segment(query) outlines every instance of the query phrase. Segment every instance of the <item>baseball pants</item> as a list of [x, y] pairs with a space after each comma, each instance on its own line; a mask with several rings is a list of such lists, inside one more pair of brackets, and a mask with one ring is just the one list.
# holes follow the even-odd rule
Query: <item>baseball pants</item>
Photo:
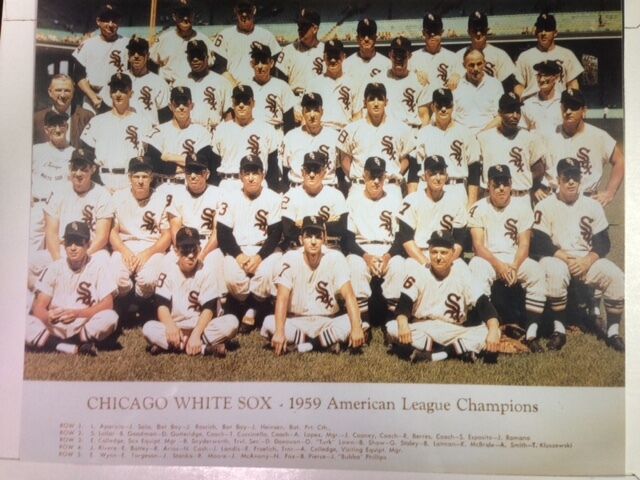
[[[346, 257], [350, 270], [350, 278], [358, 304], [360, 311], [364, 312], [368, 311], [368, 300], [372, 293], [370, 285], [372, 278], [371, 272], [363, 258], [357, 255], [350, 254]], [[400, 296], [400, 292], [406, 273], [404, 269], [405, 259], [399, 256], [393, 256], [388, 263], [388, 269], [383, 278], [382, 289], [384, 298], [394, 304], [396, 304]], [[383, 246], [388, 250], [388, 245]]]
[[[281, 264], [282, 253], [278, 252], [274, 252], [262, 261], [253, 276], [249, 277], [246, 273], [240, 266], [234, 257], [228, 255], [224, 257], [224, 278], [228, 292], [235, 298], [240, 301], [244, 301], [251, 293], [260, 300], [267, 299], [271, 294], [272, 286], [276, 268]], [[259, 247], [243, 247], [244, 254], [253, 255], [258, 251]]]
[[[484, 349], [488, 330], [485, 324], [472, 327], [467, 327], [439, 320], [423, 320], [408, 324], [412, 337], [411, 345], [416, 349], [420, 350], [431, 351], [434, 343], [444, 346], [452, 345], [458, 355], [468, 351], [478, 353]], [[396, 319], [386, 323], [387, 332], [394, 343], [398, 343], [398, 327]]]
[[[351, 323], [347, 313], [336, 317], [312, 316], [287, 317], [285, 324], [285, 337], [288, 345], [294, 346], [317, 337], [323, 347], [327, 347], [337, 342], [347, 342], [351, 331]], [[275, 332], [275, 315], [268, 315], [264, 320], [261, 330], [261, 335], [269, 340]], [[364, 331], [369, 330], [369, 323], [363, 322], [362, 327]]]
[[45, 346], [50, 337], [66, 340], [78, 334], [81, 343], [92, 341], [102, 341], [114, 333], [117, 327], [118, 317], [117, 313], [113, 310], [104, 310], [97, 313], [92, 317], [88, 319], [84, 318], [77, 318], [73, 322], [68, 324], [58, 323], [54, 325], [46, 325], [39, 319], [32, 315], [27, 315], [27, 321], [25, 339], [26, 345], [37, 348], [41, 348]]
[[111, 258], [112, 270], [116, 276], [118, 288], [118, 292], [120, 296], [127, 295], [134, 287], [135, 280], [135, 294], [140, 297], [147, 298], [153, 295], [159, 272], [159, 268], [164, 258], [164, 254], [159, 253], [153, 254], [141, 268], [133, 274], [125, 264], [122, 255], [118, 252], [113, 252]]

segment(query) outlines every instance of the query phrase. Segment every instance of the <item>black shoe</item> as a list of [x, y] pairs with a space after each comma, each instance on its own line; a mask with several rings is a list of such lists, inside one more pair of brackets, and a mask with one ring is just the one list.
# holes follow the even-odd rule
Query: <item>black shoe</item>
[[160, 347], [159, 346], [154, 344], [155, 345], [152, 345], [148, 346], [147, 351], [150, 355], [155, 356], [159, 355], [159, 354], [163, 353], [164, 350]]
[[217, 344], [209, 344], [205, 347], [204, 351], [204, 355], [210, 355], [216, 358], [225, 358], [227, 351], [225, 343], [219, 343]]
[[95, 344], [92, 342], [86, 342], [81, 344], [80, 344], [78, 348], [78, 353], [82, 355], [92, 356], [93, 357], [97, 356], [97, 350]]
[[461, 356], [461, 360], [465, 363], [476, 363], [478, 359], [478, 358], [475, 352], [469, 351], [465, 351]]
[[625, 346], [624, 341], [621, 336], [616, 334], [616, 335], [611, 336], [607, 337], [606, 342], [607, 345], [613, 349], [619, 352], [624, 352], [625, 350]]
[[524, 340], [524, 344], [528, 347], [531, 353], [543, 353], [544, 351], [539, 338], [534, 337], [534, 338]]
[[496, 352], [490, 352], [485, 351], [481, 352], [480, 357], [481, 358], [483, 363], [486, 364], [497, 364], [498, 362], [498, 353]]
[[336, 342], [327, 347], [327, 350], [334, 354], [340, 354], [342, 350], [342, 346], [340, 342]]
[[416, 349], [414, 348], [410, 355], [409, 359], [411, 363], [425, 362], [429, 362], [433, 359], [432, 358], [431, 352], [423, 350]]
[[552, 334], [547, 343], [547, 349], [550, 350], [557, 351], [561, 350], [566, 343], [566, 334], [557, 331]]

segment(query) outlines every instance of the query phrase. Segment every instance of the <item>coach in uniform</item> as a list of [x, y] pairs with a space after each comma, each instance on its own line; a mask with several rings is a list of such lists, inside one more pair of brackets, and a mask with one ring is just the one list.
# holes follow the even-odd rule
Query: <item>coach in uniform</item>
[[553, 132], [558, 125], [562, 123], [561, 98], [561, 89], [556, 87], [562, 71], [562, 67], [558, 61], [547, 60], [535, 64], [533, 68], [536, 72], [536, 79], [538, 87], [537, 93], [527, 98], [522, 107], [522, 120], [528, 130], [539, 130], [545, 137]]

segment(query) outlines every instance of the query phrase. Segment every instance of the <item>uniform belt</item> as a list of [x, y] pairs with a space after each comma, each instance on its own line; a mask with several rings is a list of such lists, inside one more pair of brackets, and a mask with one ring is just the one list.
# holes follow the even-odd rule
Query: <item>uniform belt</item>
[[103, 167], [100, 168], [100, 173], [122, 174], [123, 174], [127, 173], [126, 172], [125, 168], [117, 168], [111, 169]]
[[373, 240], [371, 241], [366, 241], [358, 242], [359, 244], [364, 245], [390, 245], [394, 242], [389, 241]]
[[302, 185], [304, 183], [300, 181], [290, 180], [289, 181], [290, 185], [294, 187], [297, 187]]
[[[402, 183], [401, 179], [391, 177], [393, 178], [387, 178], [386, 182], [390, 184], [398, 184], [398, 185]], [[350, 178], [351, 183], [361, 184], [365, 184], [365, 183], [364, 179], [354, 178]]]
[[237, 173], [221, 173], [223, 172], [219, 173], [219, 174], [222, 179], [239, 179], [240, 177], [241, 176]]
[[582, 192], [583, 195], [589, 197], [596, 195], [599, 192], [596, 190], [588, 190], [590, 191], [586, 191]]
[[32, 197], [32, 202], [35, 203], [43, 202], [47, 202], [47, 199], [45, 198], [38, 198], [34, 197], [33, 199]]
[[511, 191], [511, 195], [517, 197], [521, 197], [529, 194], [530, 192], [530, 190], [522, 190], [512, 189]]
[[164, 176], [158, 175], [157, 177], [159, 181], [166, 183], [183, 184], [184, 184], [184, 178], [178, 177]]
[[449, 178], [447, 182], [447, 184], [462, 184], [466, 182], [466, 179], [462, 178]]

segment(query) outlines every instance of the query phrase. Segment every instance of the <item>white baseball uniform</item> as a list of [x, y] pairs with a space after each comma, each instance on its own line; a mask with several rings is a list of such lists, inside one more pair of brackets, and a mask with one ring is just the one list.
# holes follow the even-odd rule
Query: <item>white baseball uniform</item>
[[163, 78], [171, 85], [178, 78], [183, 78], [187, 76], [191, 70], [188, 60], [187, 53], [187, 45], [189, 41], [196, 40], [202, 40], [207, 46], [209, 54], [209, 63], [211, 64], [213, 60], [212, 49], [213, 51], [213, 44], [207, 36], [194, 30], [195, 35], [187, 39], [185, 39], [179, 36], [176, 28], [170, 28], [159, 35], [157, 42], [152, 45], [150, 49], [150, 59], [160, 66], [159, 75]]
[[417, 128], [421, 127], [421, 121], [418, 110], [421, 107], [431, 103], [431, 97], [427, 97], [427, 88], [422, 85], [414, 71], [410, 70], [407, 76], [403, 78], [398, 78], [394, 77], [390, 69], [379, 73], [373, 79], [374, 82], [378, 82], [384, 84], [386, 89], [388, 102], [386, 112], [390, 116], [412, 127]]
[[[497, 47], [488, 42], [482, 51], [485, 61], [485, 73], [490, 76], [502, 82], [511, 75], [515, 75], [516, 80], [519, 76], [513, 61], [506, 51]], [[464, 77], [466, 72], [463, 63], [464, 52], [468, 47], [464, 47], [456, 52], [456, 61], [457, 73]]]
[[220, 205], [222, 197], [222, 190], [212, 185], [208, 185], [203, 193], [194, 196], [186, 187], [174, 190], [174, 197], [166, 211], [169, 221], [174, 217], [180, 218], [183, 226], [194, 228], [199, 232], [201, 246], [204, 247], [207, 243], [211, 234], [215, 232], [216, 212]]
[[69, 166], [69, 161], [74, 148], [70, 146], [63, 149], [59, 149], [49, 142], [34, 145], [32, 151], [32, 180], [31, 195], [33, 200], [39, 202], [44, 202], [48, 201], [53, 193], [68, 184]]
[[551, 134], [557, 126], [561, 124], [563, 119], [560, 100], [561, 94], [559, 89], [555, 87], [554, 96], [547, 100], [541, 100], [537, 94], [532, 96], [525, 100], [521, 109], [522, 115], [521, 123], [529, 130], [535, 130], [545, 137]]
[[338, 130], [345, 127], [363, 107], [362, 94], [358, 89], [358, 82], [351, 76], [344, 74], [340, 77], [336, 79], [331, 78], [325, 74], [313, 77], [307, 84], [307, 88], [305, 93], [316, 93], [320, 95], [323, 101], [323, 114], [322, 119], [323, 125]]
[[476, 86], [467, 80], [466, 75], [461, 78], [457, 88], [453, 91], [454, 103], [453, 119], [470, 129], [472, 133], [476, 134], [497, 116], [499, 99], [504, 92], [502, 84], [494, 78], [485, 74], [481, 82]]
[[233, 88], [232, 84], [223, 76], [210, 71], [203, 77], [197, 79], [190, 75], [176, 80], [174, 85], [187, 87], [191, 90], [193, 105], [193, 109], [191, 113], [191, 118], [194, 123], [204, 126], [209, 130], [214, 129], [223, 119], [225, 113], [232, 108], [232, 101], [231, 96]]
[[289, 190], [282, 198], [282, 216], [300, 224], [305, 216], [318, 216], [323, 218], [325, 222], [337, 220], [342, 215], [347, 212], [347, 208], [345, 199], [342, 193], [336, 188], [331, 186], [325, 185], [317, 195], [312, 196], [307, 193], [302, 186], [296, 187]]
[[280, 70], [288, 77], [288, 82], [292, 90], [296, 95], [301, 96], [303, 92], [308, 90], [308, 84], [313, 77], [322, 74], [324, 70], [323, 55], [324, 57], [324, 45], [321, 41], [314, 47], [310, 49], [299, 49], [299, 41], [297, 40], [283, 47], [277, 58], [276, 66]]
[[565, 89], [567, 83], [577, 78], [584, 70], [579, 60], [571, 50], [561, 46], [557, 45], [545, 52], [539, 49], [537, 45], [520, 54], [516, 61], [516, 68], [519, 74], [520, 80], [525, 87], [524, 96], [538, 91], [536, 76], [537, 72], [532, 67], [540, 62], [549, 61], [556, 61], [560, 63], [562, 67], [558, 87], [561, 91]]
[[431, 54], [424, 48], [414, 51], [409, 59], [409, 69], [417, 73], [420, 72], [426, 74], [428, 82], [427, 90], [429, 92], [426, 99], [429, 104], [431, 101], [433, 91], [439, 88], [444, 88], [449, 80], [451, 75], [459, 70], [458, 65], [460, 62], [455, 53], [443, 47], [435, 54]]
[[[369, 82], [374, 82], [373, 78], [381, 72], [387, 71], [391, 66], [391, 62], [388, 57], [377, 51], [372, 58], [366, 60], [361, 57], [357, 51], [346, 58], [343, 63], [343, 71], [355, 79], [358, 83], [356, 90], [363, 93], [366, 86]], [[358, 98], [358, 103], [362, 106], [363, 98]]]
[[170, 94], [170, 88], [163, 78], [153, 72], [149, 72], [141, 76], [136, 76], [131, 72], [128, 73], [132, 80], [132, 95], [130, 103], [131, 107], [138, 113], [146, 117], [148, 125], [157, 125], [159, 122], [158, 115], [158, 111], [164, 108], [169, 104]]
[[255, 102], [253, 113], [255, 120], [262, 121], [270, 124], [276, 128], [281, 128], [283, 125], [283, 114], [291, 109], [299, 109], [298, 102], [296, 98], [288, 84], [280, 79], [272, 77], [267, 83], [261, 85], [251, 79], [245, 84], [252, 88]]
[[335, 185], [337, 181], [335, 172], [338, 160], [336, 148], [339, 132], [331, 128], [323, 127], [317, 135], [312, 135], [302, 126], [291, 130], [285, 135], [279, 151], [279, 158], [281, 159], [283, 166], [289, 168], [289, 179], [293, 186], [298, 186], [302, 184], [302, 166], [304, 159], [304, 155], [310, 152], [319, 151], [327, 155], [328, 160], [327, 171], [323, 183], [326, 185]]

